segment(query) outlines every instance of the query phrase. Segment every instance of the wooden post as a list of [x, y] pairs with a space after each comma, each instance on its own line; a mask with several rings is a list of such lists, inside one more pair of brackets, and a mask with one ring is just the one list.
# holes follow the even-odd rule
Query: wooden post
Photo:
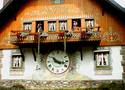
[[37, 61], [41, 60], [40, 59], [40, 30], [38, 30], [38, 60]]
[[64, 52], [66, 52], [66, 31], [64, 29]]

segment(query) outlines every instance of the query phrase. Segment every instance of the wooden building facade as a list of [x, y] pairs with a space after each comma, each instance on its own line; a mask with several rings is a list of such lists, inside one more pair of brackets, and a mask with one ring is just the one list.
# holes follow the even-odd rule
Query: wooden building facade
[[[1, 69], [1, 80], [8, 80], [13, 82], [18, 81], [26, 87], [29, 88], [33, 85], [33, 88], [39, 88], [36, 86], [30, 83], [35, 82], [39, 82], [42, 84], [37, 86], [41, 87], [44, 86], [45, 88], [49, 88], [45, 84], [50, 85], [50, 88], [63, 88], [61, 87], [68, 88], [73, 87], [84, 88], [87, 81], [89, 86], [93, 79], [93, 84], [100, 82], [95, 80], [113, 80], [120, 81], [124, 80], [124, 54], [125, 36], [124, 29], [125, 25], [124, 18], [122, 19], [118, 17], [119, 15], [107, 9], [108, 4], [101, 0], [100, 1], [96, 0], [23, 0], [17, 3], [16, 0], [11, 0], [8, 5], [3, 11], [1, 9], [1, 14], [0, 18], [3, 20], [0, 24], [0, 35]], [[124, 15], [121, 11], [117, 11], [119, 14]], [[27, 83], [31, 80], [36, 80], [29, 83]], [[7, 20], [2, 18], [4, 17], [6, 18], [7, 13]], [[74, 86], [76, 82], [78, 85]], [[40, 79], [42, 81], [36, 81]], [[58, 84], [58, 87], [55, 85]], [[16, 10], [13, 8], [17, 8]], [[58, 83], [62, 82], [62, 84]]]

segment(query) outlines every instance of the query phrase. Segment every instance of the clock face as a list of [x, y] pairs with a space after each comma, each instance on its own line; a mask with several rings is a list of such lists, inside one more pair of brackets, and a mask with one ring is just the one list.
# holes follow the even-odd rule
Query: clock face
[[48, 70], [56, 74], [60, 74], [64, 72], [68, 69], [69, 65], [69, 58], [67, 54], [63, 51], [59, 50], [55, 50], [55, 51], [50, 52], [48, 56], [47, 57], [47, 61], [46, 62]]

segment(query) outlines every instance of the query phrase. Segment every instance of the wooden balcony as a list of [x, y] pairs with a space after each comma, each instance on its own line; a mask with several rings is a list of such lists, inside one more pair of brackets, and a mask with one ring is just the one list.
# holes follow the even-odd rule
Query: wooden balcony
[[43, 43], [59, 42], [64, 42], [64, 38], [67, 42], [77, 42], [81, 41], [79, 42], [88, 41], [100, 41], [101, 39], [100, 31], [94, 31], [90, 33], [90, 32], [81, 31], [73, 32], [44, 32], [40, 34], [36, 33], [27, 32], [23, 31], [11, 31], [10, 38], [10, 43], [15, 44], [23, 44], [27, 43], [25, 44], [30, 43], [38, 43], [38, 39], [40, 38], [40, 42]]

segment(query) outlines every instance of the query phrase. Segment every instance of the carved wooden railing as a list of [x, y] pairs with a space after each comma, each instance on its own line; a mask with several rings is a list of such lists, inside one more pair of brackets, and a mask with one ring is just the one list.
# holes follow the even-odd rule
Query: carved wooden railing
[[[101, 36], [99, 31], [94, 31], [90, 33], [89, 33], [85, 31], [79, 31], [75, 32], [49, 32], [45, 33], [45, 31], [43, 35], [41, 33], [40, 36], [40, 41], [44, 43], [51, 42], [63, 42], [64, 40], [65, 38], [67, 42], [82, 41], [96, 41], [101, 40], [101, 39], [100, 35]], [[10, 42], [13, 43], [17, 44], [20, 43], [38, 43], [39, 34], [38, 33], [34, 33], [22, 31], [11, 31], [10, 38]]]
[[36, 40], [35, 40], [37, 37], [37, 33], [32, 33], [25, 31], [11, 31], [10, 36], [10, 42], [13, 43], [35, 43]]

